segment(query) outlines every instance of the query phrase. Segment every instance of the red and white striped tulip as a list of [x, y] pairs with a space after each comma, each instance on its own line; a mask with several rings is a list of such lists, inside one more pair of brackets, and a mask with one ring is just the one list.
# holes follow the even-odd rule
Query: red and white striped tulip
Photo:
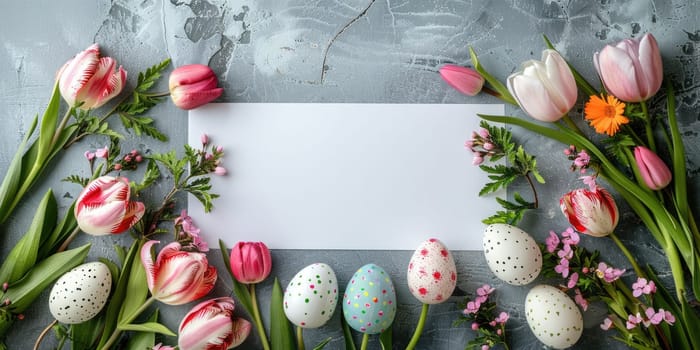
[[199, 252], [183, 251], [180, 243], [173, 242], [165, 246], [160, 252], [154, 262], [150, 248], [159, 241], [152, 240], [145, 243], [141, 250], [141, 259], [146, 272], [148, 288], [155, 299], [169, 305], [181, 305], [198, 299], [209, 293], [214, 286], [217, 278], [217, 273], [215, 268], [209, 265], [205, 254]]
[[65, 63], [58, 73], [59, 89], [62, 96], [71, 107], [78, 107], [84, 110], [97, 108], [103, 105], [121, 92], [126, 82], [127, 72], [120, 66], [116, 68], [116, 60], [110, 57], [100, 57], [99, 44], [94, 44], [85, 50], [79, 53], [72, 59]]
[[223, 297], [205, 301], [195, 306], [183, 319], [179, 327], [178, 346], [180, 350], [220, 350], [231, 349], [240, 345], [247, 338], [251, 331], [252, 326], [250, 322], [244, 319], [233, 316], [234, 306], [234, 300], [229, 297]]
[[208, 103], [219, 97], [223, 92], [223, 88], [217, 88], [218, 81], [216, 76], [212, 69], [205, 65], [199, 64], [191, 64], [176, 68], [171, 74], [169, 78], [169, 88], [173, 103], [179, 108], [186, 110], [193, 109]]
[[564, 195], [560, 200], [560, 208], [574, 229], [582, 233], [597, 237], [603, 237], [612, 233], [618, 224], [619, 214], [616, 204], [612, 196], [603, 188], [596, 185], [594, 190], [583, 188], [572, 191]]
[[129, 179], [122, 177], [102, 176], [89, 183], [79, 195], [74, 208], [74, 214], [81, 230], [92, 235], [104, 235], [121, 233], [127, 230], [140, 220], [146, 210], [143, 203], [130, 200], [130, 190]]

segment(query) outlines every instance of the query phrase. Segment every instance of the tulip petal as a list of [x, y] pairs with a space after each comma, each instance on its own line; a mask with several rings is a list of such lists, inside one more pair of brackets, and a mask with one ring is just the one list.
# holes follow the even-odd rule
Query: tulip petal
[[141, 219], [145, 212], [145, 205], [140, 202], [129, 202], [124, 212], [122, 220], [114, 225], [111, 230], [112, 233], [120, 233], [124, 232], [130, 228], [135, 224]]
[[155, 272], [155, 268], [151, 248], [153, 245], [159, 243], [159, 241], [149, 240], [142, 246], [140, 253], [141, 261], [146, 272], [147, 284], [150, 291], [153, 292], [154, 288]]
[[521, 75], [511, 76], [508, 81], [508, 87], [512, 94], [517, 100], [519, 104], [528, 115], [535, 119], [546, 122], [553, 122], [559, 120], [563, 115], [558, 112], [552, 104], [546, 89], [540, 80], [529, 76]]
[[99, 45], [93, 44], [85, 50], [79, 53], [62, 68], [59, 80], [59, 89], [62, 95], [72, 106], [81, 101], [76, 98], [82, 88], [90, 79], [97, 69], [99, 61]]
[[642, 73], [644, 76], [643, 82], [645, 88], [643, 92], [645, 99], [646, 99], [654, 95], [660, 89], [663, 78], [663, 67], [660, 52], [655, 38], [650, 34], [645, 34], [641, 39], [639, 46], [639, 65], [643, 68]]
[[202, 91], [195, 91], [189, 92], [179, 91], [180, 88], [176, 88], [172, 93], [171, 96], [175, 105], [179, 108], [186, 110], [193, 109], [212, 101], [219, 97], [223, 92], [223, 88], [219, 88]]

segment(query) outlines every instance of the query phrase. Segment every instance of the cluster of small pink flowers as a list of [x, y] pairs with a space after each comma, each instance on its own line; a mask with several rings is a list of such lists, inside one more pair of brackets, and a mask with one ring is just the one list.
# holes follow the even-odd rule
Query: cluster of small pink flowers
[[611, 283], [617, 280], [623, 275], [626, 270], [624, 269], [618, 269], [608, 266], [605, 262], [600, 262], [595, 272], [597, 277], [602, 279], [606, 282]]
[[509, 313], [501, 311], [498, 315], [494, 316], [495, 303], [488, 300], [490, 296], [496, 290], [487, 284], [485, 284], [476, 290], [476, 297], [472, 300], [467, 302], [466, 306], [462, 312], [464, 317], [463, 321], [471, 322], [470, 328], [479, 334], [473, 342], [476, 346], [480, 345], [483, 350], [489, 349], [495, 345], [501, 343], [505, 344], [505, 325], [509, 318]]
[[636, 282], [632, 284], [633, 292], [633, 297], [638, 297], [642, 295], [642, 294], [646, 295], [650, 295], [656, 292], [656, 284], [652, 281], [647, 281], [647, 279], [639, 277]]
[[[135, 170], [138, 166], [144, 159], [140, 152], [134, 149], [130, 152], [126, 154], [119, 160], [111, 166], [113, 170], [117, 171], [126, 170]], [[93, 151], [87, 151], [83, 154], [90, 164], [91, 170], [92, 170], [94, 163], [96, 159], [102, 159], [109, 160], [110, 151], [108, 146], [103, 147], [105, 148], [100, 148]]]
[[645, 310], [645, 314], [643, 317], [640, 313], [632, 314], [628, 315], [628, 318], [626, 322], [626, 329], [633, 329], [640, 324], [647, 328], [653, 325], [657, 325], [662, 322], [666, 322], [667, 324], [671, 325], [675, 322], [675, 318], [670, 312], [665, 310], [661, 308], [657, 311], [652, 307], [650, 307]]
[[564, 150], [564, 154], [568, 157], [569, 160], [573, 161], [571, 167], [571, 171], [579, 171], [584, 174], [589, 167], [591, 159], [589, 154], [584, 150], [578, 151], [574, 145], [570, 145], [568, 149]]
[[[216, 175], [223, 176], [227, 174], [227, 170], [222, 164], [222, 158], [224, 150], [223, 146], [217, 146], [213, 148], [212, 153], [207, 153], [203, 156], [205, 161], [211, 163], [210, 165], [211, 171]], [[209, 139], [207, 134], [201, 134], [200, 139], [203, 147], [205, 150], [209, 143]]]
[[473, 154], [472, 165], [481, 165], [487, 157], [499, 156], [503, 154], [503, 150], [494, 143], [488, 130], [483, 128], [482, 128], [477, 132], [472, 132], [472, 139], [465, 142], [465, 148], [469, 149]]
[[184, 208], [179, 216], [174, 220], [175, 232], [177, 241], [179, 241], [184, 248], [191, 248], [200, 252], [206, 252], [209, 250], [207, 242], [200, 237], [200, 229], [194, 225], [192, 218], [188, 215], [186, 210]]

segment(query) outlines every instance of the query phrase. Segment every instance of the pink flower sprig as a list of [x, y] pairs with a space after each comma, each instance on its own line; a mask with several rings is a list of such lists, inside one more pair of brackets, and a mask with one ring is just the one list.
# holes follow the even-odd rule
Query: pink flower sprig
[[473, 299], [467, 298], [462, 305], [461, 317], [455, 321], [455, 325], [466, 323], [470, 324], [470, 329], [477, 332], [477, 336], [467, 344], [467, 349], [482, 349], [487, 350], [501, 343], [508, 350], [508, 345], [506, 337], [505, 326], [510, 316], [507, 312], [502, 311], [497, 314], [495, 302], [488, 300], [495, 290], [488, 283], [476, 289], [476, 295]]
[[582, 174], [585, 174], [588, 169], [596, 163], [594, 161], [592, 165], [592, 160], [590, 155], [584, 150], [578, 150], [574, 145], [570, 145], [569, 148], [565, 149], [564, 153], [567, 157], [572, 163], [570, 167], [571, 171], [578, 171]]
[[471, 151], [473, 154], [472, 165], [481, 165], [487, 157], [492, 159], [490, 160], [496, 160], [504, 156], [505, 152], [500, 144], [492, 139], [489, 130], [485, 128], [482, 128], [477, 131], [472, 131], [471, 139], [465, 142], [465, 148]]

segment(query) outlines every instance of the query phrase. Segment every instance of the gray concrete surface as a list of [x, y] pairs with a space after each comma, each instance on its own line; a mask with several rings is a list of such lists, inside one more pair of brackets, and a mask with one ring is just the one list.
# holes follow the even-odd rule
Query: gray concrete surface
[[[692, 0], [574, 0], [568, 1], [532, 0], [264, 0], [250, 1], [218, 0], [154, 1], [99, 0], [29, 1], [7, 0], [0, 9], [0, 118], [3, 124], [0, 142], [0, 169], [3, 173], [33, 115], [42, 111], [48, 99], [55, 71], [69, 58], [95, 41], [101, 44], [104, 54], [113, 56], [132, 73], [128, 79], [133, 86], [137, 72], [169, 56], [175, 64], [208, 63], [217, 73], [225, 90], [222, 102], [490, 103], [499, 102], [487, 96], [465, 98], [441, 82], [436, 70], [444, 63], [469, 64], [467, 46], [473, 46], [493, 74], [504, 78], [525, 60], [540, 57], [543, 33], [586, 77], [594, 77], [591, 55], [605, 44], [645, 32], [653, 32], [662, 48], [667, 77], [674, 81], [679, 99], [679, 114], [685, 134], [692, 192], [698, 194], [697, 175], [700, 170], [700, 151], [698, 113], [700, 90], [698, 63], [700, 5]], [[394, 327], [394, 349], [406, 346], [420, 313], [420, 306], [407, 290], [405, 272], [411, 251], [273, 251], [274, 273], [285, 285], [299, 269], [317, 260], [332, 265], [342, 286], [358, 266], [373, 261], [388, 270], [398, 289], [399, 309]], [[529, 287], [511, 287], [500, 282], [488, 271], [481, 251], [454, 252], [458, 268], [458, 289], [469, 293], [485, 282], [496, 287], [499, 306], [511, 314], [508, 331], [513, 349], [542, 349], [525, 322], [523, 303]], [[528, 216], [521, 226], [541, 242], [550, 229], [562, 230], [567, 225], [558, 208], [558, 196], [577, 184], [575, 175], [561, 175], [562, 159], [548, 155], [562, 146], [516, 129], [516, 136], [533, 153], [541, 155], [538, 163], [549, 184], [541, 189], [542, 207]], [[4, 256], [29, 222], [33, 208], [46, 188], [54, 186], [64, 208], [80, 189], [57, 180], [67, 174], [88, 172], [81, 160], [83, 150], [103, 146], [104, 139], [88, 139], [55, 162], [54, 176], [41, 182], [2, 229], [0, 253]], [[432, 308], [418, 349], [463, 349], [473, 335], [469, 329], [451, 326], [461, 311], [451, 302]], [[142, 150], [161, 151], [179, 147], [186, 139], [187, 114], [166, 103], [151, 113], [171, 139], [166, 145], [146, 139], [134, 139], [127, 142]], [[632, 251], [660, 270], [662, 278], [670, 277], [662, 254], [627, 208], [618, 233]], [[52, 320], [44, 297], [19, 321], [7, 342], [13, 350], [30, 348], [41, 329]], [[586, 330], [576, 349], [623, 348], [598, 329], [605, 310], [595, 306], [586, 316]], [[328, 349], [343, 348], [338, 311], [327, 327], [305, 333], [308, 345], [332, 336]], [[112, 256], [112, 243], [129, 244], [127, 235], [98, 238], [80, 237], [94, 243], [89, 257]], [[585, 245], [599, 249], [608, 262], [625, 267], [623, 257], [605, 241], [586, 240]], [[164, 322], [174, 330], [188, 307], [161, 307]], [[225, 275], [215, 288], [218, 296], [231, 292]], [[241, 347], [248, 350], [261, 348], [253, 336]], [[271, 280], [258, 289], [263, 301], [270, 292]], [[374, 337], [369, 347], [376, 350], [379, 346]], [[216, 250], [210, 259], [221, 264]], [[263, 302], [264, 315], [269, 307]]]

